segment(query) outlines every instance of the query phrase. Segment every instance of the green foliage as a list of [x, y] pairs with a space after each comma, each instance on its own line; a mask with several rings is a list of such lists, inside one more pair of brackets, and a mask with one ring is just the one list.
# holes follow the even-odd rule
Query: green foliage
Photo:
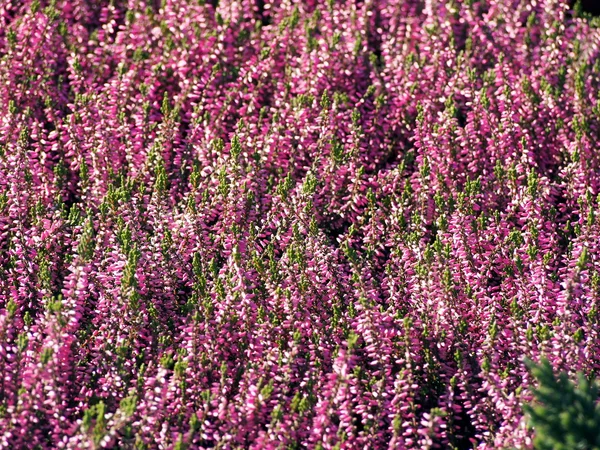
[[120, 404], [120, 408], [123, 413], [126, 417], [130, 417], [135, 413], [137, 402], [137, 398], [135, 395], [131, 395], [133, 396], [126, 397], [121, 400]]
[[100, 402], [89, 407], [84, 413], [82, 423], [83, 427], [86, 432], [92, 431], [92, 439], [95, 445], [99, 444], [105, 434], [106, 428], [106, 406], [101, 400]]
[[95, 232], [93, 224], [93, 220], [89, 214], [88, 218], [84, 224], [79, 244], [78, 245], [78, 252], [81, 257], [83, 261], [88, 261], [92, 259], [94, 253], [95, 247]]
[[577, 385], [570, 381], [566, 373], [555, 374], [548, 360], [543, 358], [539, 365], [527, 359], [526, 363], [532, 374], [539, 383], [538, 387], [532, 390], [536, 400], [532, 404], [524, 405], [524, 410], [527, 415], [529, 426], [535, 430], [534, 448], [540, 450], [589, 450], [600, 449], [600, 405], [597, 404], [599, 388], [595, 381], [590, 381], [583, 375], [579, 373]]

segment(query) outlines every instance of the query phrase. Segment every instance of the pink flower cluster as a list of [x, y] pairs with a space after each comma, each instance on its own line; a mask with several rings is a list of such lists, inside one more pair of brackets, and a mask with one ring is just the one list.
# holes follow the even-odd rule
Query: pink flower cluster
[[522, 405], [531, 399], [531, 378], [522, 359], [547, 356], [556, 369], [598, 374], [600, 359], [600, 22], [573, 13], [565, 0], [271, 0], [1, 0], [0, 13], [0, 449], [197, 449], [530, 448], [533, 435], [523, 419]]

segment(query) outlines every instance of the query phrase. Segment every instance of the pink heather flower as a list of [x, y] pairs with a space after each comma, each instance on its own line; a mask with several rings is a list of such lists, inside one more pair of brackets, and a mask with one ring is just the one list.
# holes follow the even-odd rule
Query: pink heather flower
[[597, 375], [599, 368], [599, 159], [599, 37], [595, 19], [575, 16], [566, 0], [449, 2], [377, 0], [363, 2], [215, 1], [142, 1], [35, 0], [0, 4], [0, 448], [279, 448], [531, 448], [533, 440], [520, 406], [532, 398], [523, 357], [547, 357], [559, 370]]

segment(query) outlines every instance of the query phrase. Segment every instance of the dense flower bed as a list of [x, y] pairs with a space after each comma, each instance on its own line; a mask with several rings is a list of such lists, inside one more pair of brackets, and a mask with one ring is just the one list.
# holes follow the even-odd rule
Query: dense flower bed
[[531, 446], [533, 431], [526, 428], [521, 405], [531, 399], [532, 378], [522, 360], [547, 356], [556, 369], [595, 374], [600, 368], [600, 30], [598, 20], [573, 14], [563, 0], [402, 0], [326, 1], [71, 0], [0, 1], [0, 447], [13, 449], [156, 448], [494, 448]]

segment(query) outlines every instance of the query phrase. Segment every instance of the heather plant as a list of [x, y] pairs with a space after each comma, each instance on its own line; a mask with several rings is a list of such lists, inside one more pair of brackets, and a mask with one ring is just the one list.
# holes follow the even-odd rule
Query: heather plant
[[363, 1], [145, 0], [0, 0], [0, 447], [12, 449], [321, 448], [532, 448], [536, 434], [528, 425], [522, 406], [531, 401], [535, 382], [522, 358], [546, 358], [557, 371], [594, 377], [600, 369], [600, 221], [600, 26], [581, 1], [577, 7], [564, 0], [367, 0]]

